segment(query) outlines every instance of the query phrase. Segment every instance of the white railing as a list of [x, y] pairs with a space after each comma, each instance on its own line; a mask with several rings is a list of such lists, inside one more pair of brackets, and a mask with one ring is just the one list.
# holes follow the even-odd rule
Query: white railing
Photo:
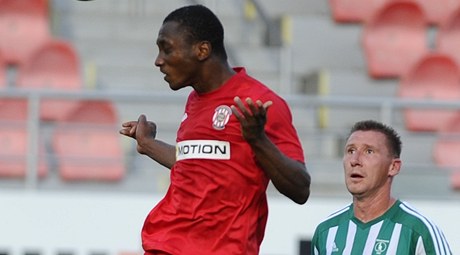
[[[76, 93], [49, 91], [31, 91], [12, 89], [8, 89], [0, 92], [0, 100], [3, 98], [24, 98], [28, 99], [28, 123], [27, 121], [28, 135], [27, 172], [25, 183], [26, 189], [35, 189], [37, 186], [38, 146], [38, 139], [40, 130], [39, 107], [40, 101], [44, 99], [94, 100], [101, 99], [108, 99], [115, 103], [143, 104], [148, 103], [163, 104], [161, 103], [176, 104], [183, 104], [186, 99], [186, 93], [179, 92], [149, 93], [138, 91], [85, 91]], [[460, 101], [444, 101], [409, 99], [405, 99], [393, 97], [365, 97], [343, 96], [319, 96], [297, 95], [282, 95], [292, 108], [299, 108], [316, 110], [321, 107], [340, 108], [342, 109], [347, 107], [361, 109], [373, 109], [379, 111], [379, 120], [390, 125], [391, 125], [394, 119], [394, 114], [400, 110], [405, 108], [420, 109], [452, 109], [460, 110]]]

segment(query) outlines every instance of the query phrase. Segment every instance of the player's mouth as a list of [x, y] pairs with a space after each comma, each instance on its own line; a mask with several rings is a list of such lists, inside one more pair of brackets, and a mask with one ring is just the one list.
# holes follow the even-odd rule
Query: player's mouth
[[356, 180], [365, 178], [364, 177], [364, 176], [358, 173], [352, 173], [351, 175], [350, 173], [350, 178]]
[[168, 78], [168, 74], [162, 71], [163, 75], [164, 73], [164, 78], [162, 78], [166, 81], [170, 80]]

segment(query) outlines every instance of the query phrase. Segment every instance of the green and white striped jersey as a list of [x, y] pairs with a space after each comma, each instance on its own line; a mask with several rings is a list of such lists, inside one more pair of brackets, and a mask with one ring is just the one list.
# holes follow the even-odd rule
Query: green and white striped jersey
[[431, 255], [437, 255], [452, 254], [450, 248], [444, 235], [441, 230], [428, 219], [412, 208], [407, 203], [397, 200], [393, 206], [381, 216], [369, 222], [365, 223], [358, 220], [354, 215], [352, 204], [334, 213], [321, 223], [316, 228], [312, 241], [312, 254], [319, 255], [328, 255], [335, 254], [345, 255], [349, 254], [358, 255], [420, 255], [426, 254]]

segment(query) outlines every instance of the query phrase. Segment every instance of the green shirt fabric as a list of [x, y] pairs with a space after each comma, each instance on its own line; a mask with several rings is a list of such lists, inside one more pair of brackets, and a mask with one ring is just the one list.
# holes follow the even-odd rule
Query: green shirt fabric
[[405, 202], [398, 200], [389, 210], [379, 217], [369, 222], [364, 223], [354, 217], [353, 206], [352, 204], [334, 213], [321, 223], [316, 228], [312, 241], [312, 254], [319, 255], [395, 255], [437, 255], [452, 254], [446, 238], [440, 229], [428, 219], [415, 210]]

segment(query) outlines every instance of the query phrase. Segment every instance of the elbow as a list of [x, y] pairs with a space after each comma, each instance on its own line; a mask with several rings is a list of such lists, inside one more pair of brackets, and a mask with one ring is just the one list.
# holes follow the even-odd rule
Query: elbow
[[297, 203], [301, 205], [306, 203], [308, 201], [310, 194], [310, 189], [308, 189], [304, 196], [295, 203]]
[[300, 205], [304, 204], [308, 201], [310, 194], [310, 185], [309, 185], [303, 189], [296, 197], [292, 197], [291, 199], [296, 203]]
[[306, 203], [308, 200], [310, 196], [310, 186], [311, 180], [309, 175], [307, 175], [307, 177], [303, 183], [297, 190], [293, 195], [289, 196], [293, 202], [294, 201], [296, 203], [301, 205]]
[[305, 172], [305, 180], [299, 193], [297, 198], [294, 200], [293, 198], [293, 201], [300, 205], [305, 204], [308, 200], [310, 196], [310, 190], [311, 180], [311, 176], [307, 173], [309, 172]]
[[292, 200], [294, 202], [301, 205], [307, 202], [310, 196], [310, 191], [311, 177], [302, 163], [302, 168], [298, 169], [299, 171], [294, 172], [297, 173], [292, 175], [290, 181], [282, 182], [274, 182], [275, 186], [278, 190], [281, 193]]
[[280, 189], [275, 185], [279, 192], [296, 203], [301, 205], [306, 203], [307, 202], [310, 195], [310, 185], [309, 183], [300, 188], [292, 189]]

